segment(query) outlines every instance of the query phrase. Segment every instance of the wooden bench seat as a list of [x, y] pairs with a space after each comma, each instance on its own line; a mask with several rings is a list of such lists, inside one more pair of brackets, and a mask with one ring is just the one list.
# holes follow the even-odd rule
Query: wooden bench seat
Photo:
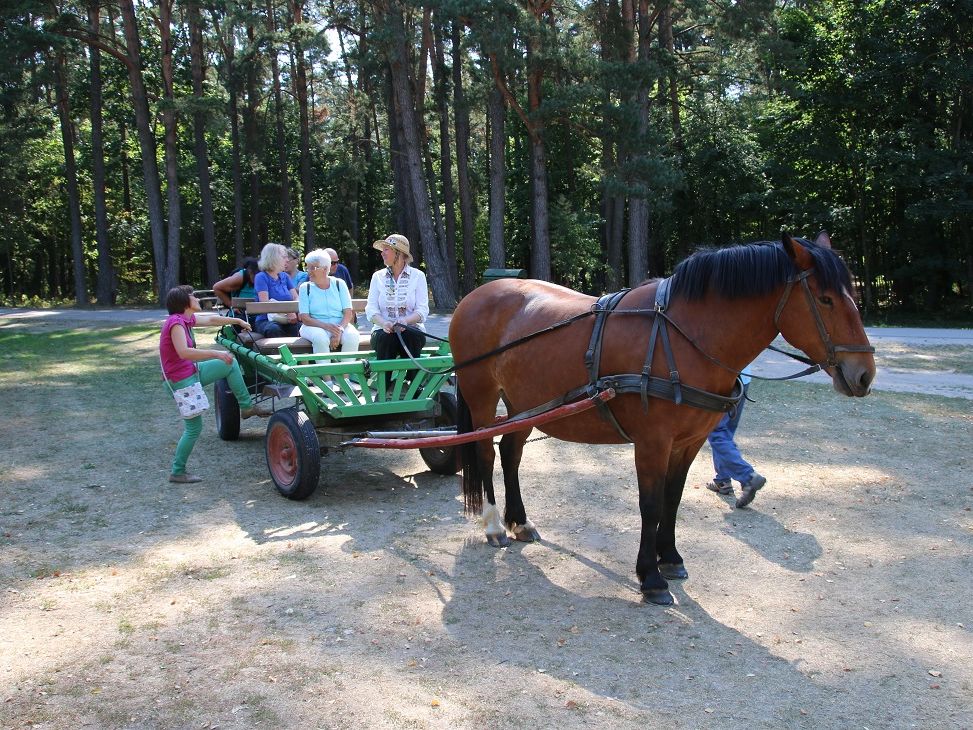
[[[291, 337], [269, 338], [255, 331], [247, 332], [238, 332], [237, 338], [241, 343], [266, 355], [278, 354], [280, 346], [286, 345], [293, 354], [312, 353], [313, 349], [310, 341], [302, 337]], [[245, 298], [233, 298], [231, 306], [244, 310], [248, 318], [258, 314], [281, 313], [297, 313], [299, 303], [295, 301], [272, 301], [262, 302]], [[362, 336], [359, 346], [361, 350], [371, 350], [370, 332], [360, 329]], [[367, 299], [352, 299], [353, 308], [356, 313], [363, 312], [367, 303]]]

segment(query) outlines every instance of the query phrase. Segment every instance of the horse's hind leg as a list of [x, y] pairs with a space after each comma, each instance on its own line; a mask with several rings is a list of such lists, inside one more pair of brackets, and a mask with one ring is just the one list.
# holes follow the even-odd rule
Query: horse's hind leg
[[519, 484], [519, 469], [525, 444], [531, 430], [509, 433], [501, 438], [499, 447], [505, 487], [505, 523], [516, 539], [525, 542], [540, 541], [540, 535], [531, 521], [527, 518]]
[[486, 500], [482, 513], [482, 520], [488, 544], [496, 547], [507, 547], [511, 542], [503, 523], [496, 502], [492, 475], [495, 462], [495, 453], [492, 439], [477, 442], [477, 450], [483, 477], [483, 484]]
[[[501, 548], [511, 543], [501, 519], [496, 503], [493, 481], [493, 470], [495, 462], [495, 453], [492, 439], [487, 439], [460, 446], [463, 464], [463, 486], [466, 511], [471, 514], [481, 514], [488, 544]], [[460, 432], [468, 432], [477, 427], [492, 424], [495, 418], [499, 393], [497, 389], [481, 382], [465, 385], [464, 391], [459, 391], [459, 406]], [[468, 401], [465, 397], [465, 388], [474, 395]]]

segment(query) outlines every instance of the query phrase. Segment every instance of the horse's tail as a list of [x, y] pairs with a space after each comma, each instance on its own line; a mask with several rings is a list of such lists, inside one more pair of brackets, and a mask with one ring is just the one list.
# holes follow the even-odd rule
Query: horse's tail
[[[466, 514], [481, 514], [483, 505], [483, 477], [477, 452], [477, 442], [471, 442], [459, 446], [460, 456], [463, 472], [463, 486], [464, 510]], [[456, 393], [457, 399], [457, 433], [468, 433], [474, 430], [470, 411], [461, 391], [457, 385]]]

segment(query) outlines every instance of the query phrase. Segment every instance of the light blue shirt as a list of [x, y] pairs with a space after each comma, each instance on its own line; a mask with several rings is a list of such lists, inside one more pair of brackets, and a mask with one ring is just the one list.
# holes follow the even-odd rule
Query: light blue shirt
[[307, 282], [299, 287], [299, 313], [308, 314], [314, 318], [330, 324], [341, 325], [344, 316], [343, 310], [352, 308], [351, 298], [347, 286], [344, 281], [333, 276], [329, 276], [330, 286], [326, 289], [322, 289], [312, 282]]

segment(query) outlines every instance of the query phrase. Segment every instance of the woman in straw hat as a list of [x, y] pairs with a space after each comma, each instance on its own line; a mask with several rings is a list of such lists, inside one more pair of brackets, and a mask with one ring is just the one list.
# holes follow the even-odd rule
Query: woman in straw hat
[[[408, 238], [400, 234], [393, 234], [374, 242], [373, 247], [380, 251], [384, 267], [372, 275], [365, 312], [367, 318], [372, 324], [371, 343], [378, 359], [390, 359], [408, 356], [402, 347], [396, 330], [398, 326], [409, 352], [417, 356], [426, 342], [426, 336], [420, 331], [425, 329], [424, 322], [429, 314], [427, 283], [423, 272], [410, 266], [412, 259]], [[411, 325], [414, 329], [402, 329], [401, 325]]]

